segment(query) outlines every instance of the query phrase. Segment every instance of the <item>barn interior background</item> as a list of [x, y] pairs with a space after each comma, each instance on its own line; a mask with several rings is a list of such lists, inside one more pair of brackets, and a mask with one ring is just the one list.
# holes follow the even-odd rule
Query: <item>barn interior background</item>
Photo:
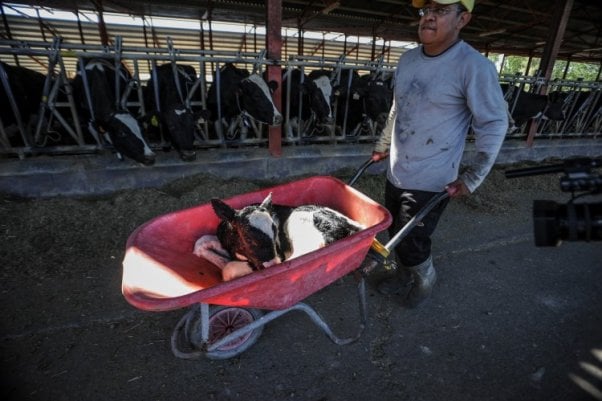
[[[123, 63], [130, 75], [121, 89], [126, 91], [119, 102], [139, 119], [151, 114], [143, 93], [155, 67], [169, 63], [194, 67], [195, 77], [178, 91], [187, 108], [202, 116], [195, 120], [194, 146], [199, 156], [196, 163], [255, 158], [265, 164], [284, 153], [305, 156], [314, 151], [318, 157], [335, 154], [345, 159], [367, 152], [380, 131], [380, 123], [366, 113], [362, 95], [354, 91], [357, 75], [376, 77], [385, 85], [400, 53], [416, 45], [417, 12], [407, 0], [345, 1], [322, 0], [264, 1], [192, 1], [50, 0], [42, 3], [33, 1], [1, 2], [0, 47], [0, 77], [5, 95], [2, 109], [13, 114], [9, 125], [4, 113], [0, 122], [0, 157], [4, 172], [16, 168], [22, 172], [26, 164], [36, 170], [51, 157], [63, 164], [65, 156], [102, 155], [113, 152], [113, 146], [99, 135], [91, 135], [70, 95], [79, 60], [92, 56], [105, 56], [116, 66]], [[520, 105], [515, 95], [520, 90], [545, 95], [547, 111], [552, 94], [560, 91], [564, 120], [547, 120], [542, 113], [532, 116], [508, 133], [508, 143], [530, 157], [540, 144], [568, 149], [579, 139], [579, 148], [598, 155], [602, 122], [600, 77], [602, 69], [602, 3], [596, 0], [517, 1], [477, 0], [473, 18], [462, 37], [497, 64], [501, 82], [512, 85], [507, 98], [512, 112]], [[221, 114], [207, 117], [207, 94], [215, 84], [214, 74], [228, 63], [274, 78], [279, 85], [273, 96], [284, 117], [282, 125], [269, 127], [244, 113], [227, 122]], [[302, 96], [292, 90], [291, 74], [280, 75], [281, 70], [301, 69], [307, 75], [316, 70], [327, 70], [334, 89], [331, 99], [334, 118], [321, 122], [313, 113], [293, 121], [292, 98]], [[28, 120], [21, 117], [5, 70], [9, 66], [21, 66], [45, 75], [43, 99]], [[160, 151], [170, 145], [164, 130], [152, 123], [144, 126], [149, 145], [158, 152], [157, 161], [171, 158]], [[279, 167], [284, 173], [296, 170], [294, 166]], [[218, 95], [218, 113], [224, 106]]]

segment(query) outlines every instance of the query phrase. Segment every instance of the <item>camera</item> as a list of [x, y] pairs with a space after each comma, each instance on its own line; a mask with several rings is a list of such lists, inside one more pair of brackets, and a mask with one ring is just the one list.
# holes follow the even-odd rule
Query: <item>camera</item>
[[549, 200], [535, 200], [533, 204], [534, 236], [536, 246], [558, 246], [563, 240], [570, 241], [602, 241], [602, 202], [584, 202], [585, 197], [602, 193], [602, 176], [593, 172], [595, 168], [602, 166], [602, 159], [580, 158], [567, 160], [560, 164], [510, 170], [505, 173], [506, 178], [512, 178], [555, 173], [564, 173], [560, 180], [560, 191], [571, 193], [571, 199], [564, 204]]

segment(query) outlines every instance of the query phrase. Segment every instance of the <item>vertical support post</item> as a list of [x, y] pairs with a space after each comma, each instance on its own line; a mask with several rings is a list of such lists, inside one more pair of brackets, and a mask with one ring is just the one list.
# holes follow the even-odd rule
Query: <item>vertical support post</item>
[[[13, 39], [8, 21], [6, 15], [4, 11], [4, 6], [1, 2], [0, 5], [0, 9], [2, 17], [3, 23], [7, 38], [10, 40], [14, 40]], [[16, 66], [20, 66], [19, 60], [17, 54], [13, 54], [14, 61]]]
[[108, 46], [109, 44], [109, 38], [104, 19], [102, 1], [99, 1], [98, 4], [97, 8], [98, 14], [98, 21], [99, 35], [101, 40], [101, 44], [104, 46]]
[[525, 70], [525, 75], [528, 76], [529, 74], [529, 73], [533, 59], [533, 54], [534, 53], [530, 52], [529, 56]]
[[[550, 25], [550, 29], [547, 42], [545, 47], [540, 65], [540, 70], [546, 82], [550, 79], [555, 61], [557, 57], [561, 42], [564, 35], [571, 11], [575, 0], [556, 0], [555, 5], [555, 12]], [[527, 144], [528, 148], [532, 146], [537, 129], [537, 124], [532, 121], [529, 125], [528, 131]], [[542, 85], [539, 91], [541, 95], [547, 90], [547, 85]]]
[[[282, 39], [281, 35], [282, 21], [282, 0], [267, 0], [266, 18], [267, 24], [266, 39], [267, 59], [275, 64], [267, 64], [267, 80], [277, 82], [278, 86], [273, 95], [274, 102], [278, 110], [282, 110], [281, 91], [281, 55]], [[269, 137], [268, 141], [269, 151], [272, 156], [278, 157], [282, 155], [282, 141], [281, 126], [269, 126]]]

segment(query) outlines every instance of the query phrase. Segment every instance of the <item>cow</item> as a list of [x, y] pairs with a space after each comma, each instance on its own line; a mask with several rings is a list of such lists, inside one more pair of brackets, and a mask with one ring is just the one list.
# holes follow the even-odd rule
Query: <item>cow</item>
[[250, 119], [269, 125], [280, 125], [282, 121], [282, 115], [276, 107], [270, 93], [277, 89], [277, 84], [274, 80], [268, 83], [257, 73], [250, 74], [247, 70], [238, 68], [231, 63], [225, 63], [213, 76], [213, 83], [208, 91], [207, 100], [207, 105], [210, 117], [213, 121], [216, 130], [221, 138], [222, 126], [227, 128], [227, 139], [235, 139], [237, 131], [240, 127], [243, 132]]
[[[142, 130], [139, 123], [126, 107], [122, 105], [121, 99], [126, 93], [127, 86], [131, 80], [131, 76], [125, 67], [120, 63], [116, 74], [114, 58], [99, 58], [82, 58], [82, 65], [78, 64], [78, 73], [72, 82], [76, 103], [79, 107], [79, 112], [88, 122], [88, 129], [94, 137], [99, 138], [99, 131], [111, 143], [120, 158], [124, 155], [145, 165], [153, 165], [155, 160], [155, 154], [150, 148], [142, 134]], [[119, 79], [120, 91], [116, 94], [116, 75]]]
[[[19, 66], [14, 66], [0, 61], [0, 65], [5, 74], [6, 83], [14, 101], [14, 105], [17, 109], [16, 114], [13, 109], [9, 97], [8, 92], [3, 83], [0, 83], [0, 119], [7, 133], [6, 141], [10, 143], [9, 138], [13, 136], [12, 134], [23, 129], [22, 135], [21, 139], [23, 143], [17, 143], [16, 139], [12, 144], [8, 143], [4, 144], [6, 146], [20, 146], [27, 145], [28, 140], [33, 137], [34, 124], [36, 123], [42, 97], [46, 76], [36, 71]], [[20, 118], [16, 118], [18, 113]]]
[[365, 82], [364, 93], [361, 94], [363, 99], [364, 112], [371, 122], [375, 124], [374, 133], [381, 132], [385, 124], [393, 102], [393, 90], [392, 77], [385, 78], [380, 74], [371, 73], [360, 77], [361, 81]]
[[338, 96], [337, 105], [337, 125], [345, 130], [349, 136], [359, 136], [363, 131], [373, 136], [381, 132], [384, 127], [389, 112], [392, 106], [393, 97], [392, 78], [384, 79], [382, 75], [373, 73], [360, 76], [354, 71], [343, 70], [341, 74], [341, 83], [335, 92]]
[[[285, 129], [287, 136], [292, 137], [294, 127], [298, 127], [297, 131], [302, 135], [308, 134], [317, 125], [332, 124], [333, 120], [330, 104], [330, 99], [332, 91], [328, 75], [318, 75], [314, 74], [312, 79], [297, 68], [282, 70], [282, 86], [283, 110], [288, 108], [289, 114]], [[300, 128], [302, 124], [306, 128]]]
[[514, 129], [521, 127], [526, 121], [532, 118], [540, 118], [558, 121], [564, 120], [565, 116], [563, 110], [564, 99], [560, 97], [536, 94], [527, 92], [516, 86], [511, 86], [508, 84], [501, 84], [502, 91], [508, 103], [511, 116], [515, 125]]
[[216, 234], [220, 244], [230, 257], [248, 263], [251, 270], [260, 270], [318, 249], [362, 230], [363, 226], [331, 208], [315, 205], [305, 205], [294, 207], [272, 204], [271, 192], [259, 205], [252, 205], [236, 210], [221, 200], [215, 198], [211, 200], [212, 207], [220, 219]]
[[194, 140], [197, 116], [187, 105], [186, 99], [197, 78], [194, 67], [187, 65], [174, 65], [170, 62], [153, 68], [151, 79], [147, 83], [145, 90], [145, 104], [151, 111], [147, 117], [152, 121], [156, 121], [153, 117], [158, 117], [158, 121], [170, 140], [171, 144], [176, 150], [183, 161], [192, 161], [196, 159], [196, 153], [194, 147]]

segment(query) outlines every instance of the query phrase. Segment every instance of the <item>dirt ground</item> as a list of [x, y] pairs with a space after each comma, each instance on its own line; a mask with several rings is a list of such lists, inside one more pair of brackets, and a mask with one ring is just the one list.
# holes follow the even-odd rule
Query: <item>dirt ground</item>
[[[0, 199], [0, 251], [2, 323], [0, 333], [2, 352], [2, 400], [304, 400], [308, 401], [391, 400], [602, 400], [602, 243], [566, 242], [556, 248], [538, 248], [533, 245], [531, 211], [532, 199], [568, 200], [568, 195], [559, 192], [557, 175], [507, 180], [501, 168], [496, 168], [482, 187], [472, 197], [450, 203], [435, 235], [434, 258], [440, 276], [432, 298], [415, 310], [403, 309], [395, 298], [381, 296], [368, 285], [368, 324], [359, 341], [339, 347], [303, 314], [292, 312], [268, 324], [256, 344], [239, 356], [224, 360], [183, 360], [173, 356], [169, 342], [173, 328], [186, 310], [157, 313], [141, 311], [128, 304], [121, 293], [121, 266], [127, 238], [135, 228], [155, 216], [208, 201], [211, 197], [226, 197], [274, 184], [200, 176], [184, 179], [159, 189], [131, 190], [96, 199], [61, 198], [38, 200]], [[355, 282], [349, 275], [306, 299], [341, 337], [357, 331], [359, 317]], [[384, 177], [364, 175], [355, 186], [382, 204]], [[353, 172], [342, 171], [338, 176], [347, 181]]]

